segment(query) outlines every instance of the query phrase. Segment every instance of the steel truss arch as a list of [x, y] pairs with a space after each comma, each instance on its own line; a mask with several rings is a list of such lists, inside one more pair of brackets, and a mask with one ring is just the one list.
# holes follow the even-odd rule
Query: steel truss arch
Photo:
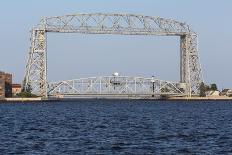
[[129, 14], [96, 13], [87, 14], [85, 13], [81, 14], [76, 14], [61, 16], [42, 18], [40, 23], [31, 30], [31, 45], [23, 83], [23, 89], [31, 89], [33, 93], [38, 94], [36, 95], [47, 97], [48, 92], [47, 71], [47, 39], [46, 35], [48, 32], [67, 33], [101, 34], [133, 35], [144, 35], [173, 36], [180, 36], [180, 83], [186, 83], [188, 87], [188, 91], [189, 95], [194, 94], [199, 94], [199, 84], [203, 81], [201, 68], [199, 58], [198, 49], [197, 34], [187, 24], [170, 19], [148, 16]]
[[49, 84], [48, 95], [51, 96], [57, 96], [64, 95], [62, 96], [79, 95], [99, 95], [97, 96], [104, 95], [141, 95], [163, 95], [161, 94], [168, 95], [186, 95], [186, 87], [177, 82], [173, 82], [156, 79], [152, 77], [150, 78], [143, 77], [117, 76], [101, 76], [99, 77], [93, 77], [76, 79], [51, 83]]

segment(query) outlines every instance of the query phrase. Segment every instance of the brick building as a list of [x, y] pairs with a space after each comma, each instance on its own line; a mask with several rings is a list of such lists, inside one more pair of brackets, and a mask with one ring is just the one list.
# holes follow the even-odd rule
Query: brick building
[[0, 100], [4, 98], [5, 96], [5, 85], [4, 81], [0, 79]]
[[21, 93], [22, 89], [21, 85], [19, 84], [12, 84], [12, 94], [13, 96], [17, 96], [17, 94]]
[[12, 97], [12, 74], [7, 73], [3, 72], [0, 71], [0, 99], [4, 99], [6, 97]]

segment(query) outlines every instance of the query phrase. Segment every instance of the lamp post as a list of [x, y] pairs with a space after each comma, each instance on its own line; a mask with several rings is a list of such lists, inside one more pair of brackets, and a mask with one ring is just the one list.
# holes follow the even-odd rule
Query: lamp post
[[154, 77], [156, 76], [152, 76], [151, 83], [152, 81], [152, 93], [153, 91], [152, 97], [154, 97], [155, 87], [155, 81]]

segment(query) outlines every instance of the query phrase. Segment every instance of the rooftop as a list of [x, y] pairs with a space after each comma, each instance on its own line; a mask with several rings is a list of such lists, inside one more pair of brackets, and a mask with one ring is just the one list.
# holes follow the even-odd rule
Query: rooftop
[[0, 74], [9, 74], [11, 73], [4, 72], [0, 70]]
[[12, 84], [12, 88], [21, 88], [21, 84]]

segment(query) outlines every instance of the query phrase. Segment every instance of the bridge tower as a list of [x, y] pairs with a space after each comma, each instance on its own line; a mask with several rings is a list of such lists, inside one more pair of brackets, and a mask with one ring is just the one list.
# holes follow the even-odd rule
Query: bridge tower
[[47, 39], [46, 34], [46, 30], [44, 29], [32, 29], [31, 34], [31, 39], [30, 37], [31, 43], [29, 57], [27, 62], [26, 71], [23, 83], [23, 88], [26, 90], [32, 91], [32, 93], [34, 93], [40, 96], [47, 97], [47, 58], [46, 41]]

